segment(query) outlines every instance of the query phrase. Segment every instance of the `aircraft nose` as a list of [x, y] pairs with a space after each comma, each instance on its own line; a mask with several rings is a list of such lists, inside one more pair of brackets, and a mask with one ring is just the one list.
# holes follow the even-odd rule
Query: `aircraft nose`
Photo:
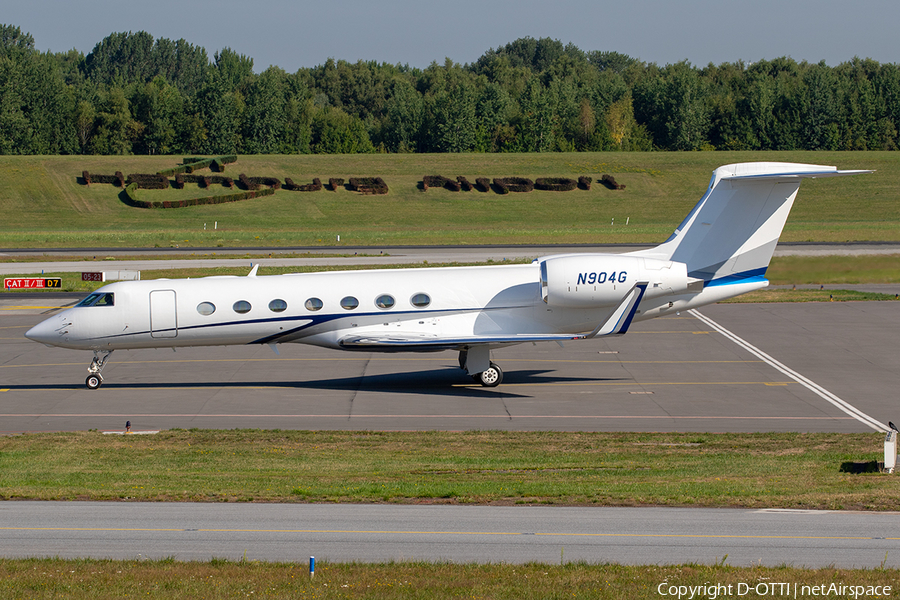
[[25, 337], [31, 340], [51, 346], [56, 345], [63, 340], [63, 336], [66, 335], [71, 324], [70, 320], [63, 315], [57, 315], [40, 322], [25, 333]]

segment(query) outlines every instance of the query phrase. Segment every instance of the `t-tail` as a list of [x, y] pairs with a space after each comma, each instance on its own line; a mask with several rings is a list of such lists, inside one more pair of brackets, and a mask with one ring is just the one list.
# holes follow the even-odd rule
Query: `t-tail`
[[[768, 284], [764, 276], [788, 216], [802, 179], [871, 173], [867, 170], [839, 170], [835, 167], [789, 163], [760, 162], [727, 165], [714, 169], [708, 190], [667, 241], [654, 248], [632, 254], [649, 258], [686, 263], [688, 276], [703, 283], [704, 288], [736, 284], [758, 284], [752, 287], [763, 287]], [[738, 285], [743, 293], [749, 285]]]

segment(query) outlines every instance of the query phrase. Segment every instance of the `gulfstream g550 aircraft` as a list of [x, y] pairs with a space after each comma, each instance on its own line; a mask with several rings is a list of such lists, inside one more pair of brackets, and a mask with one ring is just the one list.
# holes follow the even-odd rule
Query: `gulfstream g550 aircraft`
[[719, 301], [769, 285], [764, 276], [802, 179], [864, 173], [872, 171], [841, 171], [829, 166], [763, 162], [721, 166], [713, 172], [709, 189], [668, 240], [655, 248], [624, 254], [587, 253], [546, 256], [524, 265], [402, 269], [257, 276], [255, 266], [248, 276], [112, 283], [99, 289], [75, 306], [40, 323], [25, 333], [28, 338], [51, 346], [94, 351], [85, 385], [93, 390], [102, 384], [101, 370], [112, 352], [117, 349], [253, 344], [303, 343], [351, 351], [402, 352], [458, 351], [460, 367], [484, 386], [498, 386], [504, 373], [489, 357], [493, 348], [526, 342], [577, 340], [626, 333], [631, 323]]

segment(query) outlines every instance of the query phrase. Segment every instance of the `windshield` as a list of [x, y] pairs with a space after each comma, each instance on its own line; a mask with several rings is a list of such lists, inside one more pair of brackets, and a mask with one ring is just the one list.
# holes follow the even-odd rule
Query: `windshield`
[[114, 293], [92, 293], [76, 305], [78, 307], [101, 306], [114, 306]]

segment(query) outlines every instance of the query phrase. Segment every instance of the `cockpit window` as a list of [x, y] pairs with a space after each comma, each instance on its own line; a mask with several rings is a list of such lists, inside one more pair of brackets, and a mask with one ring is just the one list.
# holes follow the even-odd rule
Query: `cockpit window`
[[79, 307], [102, 306], [114, 306], [114, 293], [92, 293], [76, 305]]

